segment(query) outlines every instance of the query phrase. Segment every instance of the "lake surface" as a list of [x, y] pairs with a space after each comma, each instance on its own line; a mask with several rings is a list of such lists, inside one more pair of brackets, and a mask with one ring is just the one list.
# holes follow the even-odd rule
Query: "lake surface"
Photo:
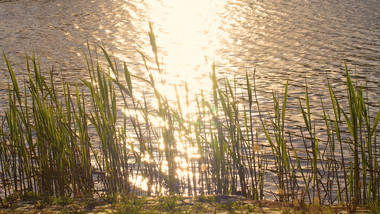
[[[21, 0], [17, 1], [0, 1], [0, 48], [3, 49], [20, 79], [25, 78], [25, 54], [31, 55], [35, 53], [39, 56], [42, 69], [46, 71], [54, 65], [56, 70], [62, 70], [61, 75], [71, 83], [78, 83], [80, 78], [87, 76], [85, 59], [82, 50], [87, 50], [87, 40], [91, 45], [103, 43], [118, 60], [126, 61], [132, 73], [147, 77], [141, 56], [135, 49], [141, 50], [152, 57], [148, 34], [150, 21], [157, 37], [159, 59], [163, 66], [169, 86], [176, 84], [182, 85], [186, 82], [191, 92], [196, 95], [202, 89], [208, 91], [211, 87], [210, 75], [212, 63], [215, 62], [218, 76], [244, 82], [245, 72], [252, 76], [255, 68], [259, 102], [265, 106], [272, 103], [272, 91], [282, 93], [285, 83], [289, 79], [289, 105], [298, 106], [298, 97], [304, 97], [304, 87], [307, 80], [311, 99], [312, 111], [319, 119], [323, 115], [319, 104], [321, 99], [329, 103], [326, 77], [328, 77], [338, 96], [346, 95], [344, 80], [344, 61], [346, 61], [353, 77], [368, 88], [369, 103], [376, 111], [380, 94], [380, 10], [380, 2], [375, 0], [335, 1], [307, 1], [303, 0], [287, 1], [195, 0], [191, 1], [135, 0], [129, 1], [117, 0], [93, 1], [85, 0], [76, 1], [68, 0], [53, 1], [43, 0]], [[7, 88], [10, 81], [3, 58], [0, 57], [0, 107], [4, 108]], [[296, 107], [289, 119], [295, 124], [302, 124], [303, 120], [300, 112]], [[166, 92], [170, 99], [175, 99], [174, 89], [170, 86]], [[363, 83], [367, 77], [367, 84]]]
[[[69, 82], [76, 83], [87, 74], [86, 66], [82, 50], [87, 50], [86, 41], [91, 44], [103, 42], [105, 46], [116, 58], [127, 62], [133, 74], [145, 76], [141, 56], [135, 49], [140, 49], [151, 55], [148, 33], [150, 21], [152, 23], [159, 49], [160, 60], [166, 73], [170, 85], [187, 83], [192, 93], [199, 93], [200, 89], [208, 90], [211, 86], [209, 75], [213, 61], [219, 77], [235, 78], [243, 83], [246, 72], [252, 76], [255, 68], [259, 102], [264, 106], [271, 103], [271, 91], [282, 92], [286, 81], [289, 80], [289, 106], [297, 105], [299, 96], [303, 96], [306, 79], [309, 88], [314, 116], [321, 118], [323, 114], [319, 102], [328, 98], [327, 76], [339, 97], [346, 94], [344, 83], [344, 60], [354, 76], [362, 84], [367, 77], [366, 85], [371, 106], [376, 110], [380, 96], [380, 1], [370, 0], [325, 1], [319, 0], [269, 1], [239, 0], [177, 0], [173, 1], [155, 0], [32, 0], [7, 1], [0, 0], [0, 46], [4, 51], [20, 78], [25, 77], [25, 55], [35, 53], [39, 56], [42, 68], [47, 69], [54, 65], [56, 70], [62, 70], [62, 76]], [[0, 58], [0, 107], [4, 109], [6, 93], [10, 80], [3, 58]], [[294, 109], [289, 118], [293, 127], [303, 123], [300, 111]]]
[[[369, 87], [373, 89], [370, 96], [375, 96], [376, 90], [380, 85], [380, 14], [379, 10], [380, 2], [375, 0], [335, 1], [307, 1], [303, 0], [287, 1], [234, 1], [230, 0], [186, 1], [135, 0], [129, 1], [117, 0], [93, 1], [83, 0], [78, 1], [66, 0], [57, 1], [39, 0], [20, 0], [18, 1], [0, 1], [0, 45], [20, 74], [25, 64], [25, 54], [35, 52], [40, 58], [42, 66], [61, 68], [68, 77], [82, 76], [85, 69], [84, 58], [80, 48], [86, 50], [86, 41], [92, 43], [102, 41], [108, 49], [112, 51], [116, 57], [126, 61], [136, 73], [144, 70], [140, 66], [141, 58], [135, 49], [139, 45], [149, 54], [148, 22], [152, 22], [157, 38], [161, 60], [168, 75], [178, 77], [180, 81], [192, 81], [191, 88], [199, 89], [208, 84], [208, 77], [213, 60], [217, 66], [217, 72], [231, 78], [235, 76], [244, 76], [246, 71], [253, 74], [253, 68], [257, 70], [258, 84], [267, 91], [281, 87], [287, 79], [291, 80], [290, 84], [296, 87], [304, 84], [305, 78], [309, 79], [309, 85], [315, 85], [317, 92], [327, 76], [337, 82], [344, 78], [342, 72], [344, 59], [352, 71], [362, 78], [367, 77]], [[1, 58], [1, 89], [6, 88], [7, 82], [4, 60]], [[289, 90], [296, 93], [298, 89]]]

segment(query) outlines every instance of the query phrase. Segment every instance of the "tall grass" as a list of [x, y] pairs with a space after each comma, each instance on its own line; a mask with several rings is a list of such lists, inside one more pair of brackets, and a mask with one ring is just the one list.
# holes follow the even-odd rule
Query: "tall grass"
[[[187, 85], [183, 86], [177, 85], [174, 89], [177, 93], [177, 101], [169, 101], [159, 86], [165, 83], [165, 77], [159, 62], [159, 53], [151, 26], [149, 35], [154, 57], [155, 70], [150, 68], [148, 57], [140, 51], [147, 73], [147, 79], [132, 74], [125, 63], [121, 64], [111, 57], [103, 46], [97, 45], [94, 52], [90, 48], [86, 55], [88, 74], [75, 88], [63, 80], [57, 85], [53, 69], [47, 72], [40, 71], [38, 58], [26, 56], [28, 78], [21, 87], [5, 54], [4, 56], [12, 82], [9, 86], [7, 105], [0, 130], [0, 181], [4, 199], [18, 193], [25, 194], [32, 193], [43, 196], [93, 197], [96, 193], [111, 200], [119, 194], [185, 194], [192, 195], [215, 194], [238, 194], [255, 199], [263, 199], [272, 195], [285, 202], [304, 201], [317, 204], [338, 202], [354, 205], [379, 203], [379, 145], [377, 128], [380, 117], [380, 109], [376, 112], [370, 112], [364, 88], [353, 84], [346, 65], [347, 109], [340, 104], [342, 100], [336, 97], [332, 86], [328, 84], [331, 103], [322, 103], [325, 126], [323, 130], [317, 130], [312, 119], [308, 87], [306, 85], [305, 98], [299, 97], [299, 109], [304, 121], [304, 126], [300, 128], [301, 142], [294, 142], [286, 127], [288, 88], [288, 82], [281, 97], [274, 93], [272, 113], [261, 112], [257, 96], [255, 79], [247, 74], [244, 83], [227, 79], [218, 79], [215, 64], [210, 75], [212, 91], [203, 91], [193, 100], [189, 100]], [[193, 115], [183, 112], [183, 105], [190, 106], [191, 101], [197, 105]], [[145, 84], [145, 93], [142, 97], [136, 95], [136, 82]], [[266, 189], [273, 180], [269, 177], [273, 172], [276, 177], [277, 192]], [[294, 149], [294, 143], [303, 144], [304, 150]], [[98, 52], [103, 55], [107, 65], [100, 63]], [[327, 139], [318, 139], [319, 132], [327, 133]], [[179, 97], [179, 90], [186, 90], [186, 97]], [[324, 105], [331, 106], [333, 114], [329, 114]], [[190, 155], [189, 150], [197, 150], [197, 156]], [[259, 138], [260, 133], [265, 134], [266, 142]], [[155, 79], [155, 71], [160, 77], [160, 82]], [[162, 121], [160, 126], [155, 121]], [[349, 136], [343, 131], [348, 130]]]
[[9, 86], [8, 95], [8, 105], [4, 118], [4, 125], [1, 129], [1, 158], [2, 174], [1, 174], [5, 197], [10, 194], [19, 191], [24, 194], [31, 192], [47, 195], [55, 195], [80, 194], [93, 188], [90, 161], [90, 147], [87, 130], [83, 116], [84, 107], [81, 103], [82, 98], [77, 93], [77, 102], [70, 98], [71, 91], [67, 84], [62, 81], [61, 89], [54, 81], [53, 70], [50, 71], [49, 79], [42, 78], [37, 58], [33, 57], [26, 57], [29, 79], [20, 90], [12, 68], [4, 53], [4, 55], [13, 84]]

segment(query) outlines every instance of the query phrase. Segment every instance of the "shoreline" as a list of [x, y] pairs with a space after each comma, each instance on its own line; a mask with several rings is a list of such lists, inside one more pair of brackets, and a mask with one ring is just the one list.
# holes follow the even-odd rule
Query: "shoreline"
[[354, 213], [366, 213], [375, 212], [368, 207], [362, 207], [358, 206], [355, 211], [350, 209], [350, 207], [341, 204], [323, 205], [311, 204], [311, 205], [291, 203], [286, 203], [264, 200], [256, 200], [248, 199], [238, 195], [224, 195], [194, 196], [160, 196], [138, 197], [134, 196], [124, 197], [120, 197], [116, 200], [112, 202], [107, 202], [101, 199], [92, 198], [88, 199], [78, 199], [67, 204], [63, 204], [62, 202], [54, 201], [49, 204], [45, 204], [40, 200], [18, 201], [11, 205], [12, 207], [0, 209], [0, 214], [11, 213], [103, 213]]

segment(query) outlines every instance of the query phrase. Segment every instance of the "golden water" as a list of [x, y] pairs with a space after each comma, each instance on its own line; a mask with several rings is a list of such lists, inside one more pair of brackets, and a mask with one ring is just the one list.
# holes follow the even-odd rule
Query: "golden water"
[[[190, 101], [202, 90], [208, 91], [211, 87], [209, 76], [211, 66], [215, 61], [218, 77], [236, 78], [238, 82], [244, 82], [245, 73], [253, 74], [255, 68], [259, 101], [264, 107], [271, 103], [271, 91], [281, 91], [286, 80], [290, 79], [289, 106], [295, 106], [298, 102], [298, 96], [302, 96], [306, 78], [310, 87], [312, 103], [327, 99], [326, 74], [330, 79], [338, 94], [345, 94], [343, 70], [343, 61], [346, 60], [360, 82], [367, 77], [370, 100], [379, 100], [380, 74], [380, 2], [375, 0], [349, 1], [309, 1], [305, 0], [287, 1], [225, 0], [101, 0], [62, 1], [26, 0], [0, 2], [0, 46], [6, 53], [20, 78], [25, 75], [25, 53], [37, 53], [44, 69], [54, 66], [62, 71], [62, 75], [67, 81], [75, 83], [87, 73], [83, 54], [80, 49], [86, 49], [86, 40], [91, 44], [103, 42], [118, 60], [126, 61], [133, 74], [146, 77], [141, 57], [135, 49], [140, 49], [153, 59], [147, 34], [149, 21], [153, 26], [158, 46], [159, 58], [165, 77], [165, 82], [160, 89], [170, 100], [176, 100], [175, 85], [182, 102], [184, 114], [192, 115], [195, 103], [185, 104], [186, 93], [184, 86], [188, 87]], [[175, 158], [180, 166], [177, 172], [179, 177], [188, 175], [186, 158], [198, 158], [196, 147], [179, 143], [177, 150], [187, 152], [184, 156]], [[7, 86], [10, 82], [3, 59], [0, 59], [0, 107], [4, 109]], [[290, 124], [288, 128], [297, 135], [297, 126], [303, 123], [301, 113], [297, 110], [291, 110]], [[311, 106], [316, 118], [322, 118], [321, 108], [316, 105]], [[137, 177], [134, 182], [146, 187], [146, 180]], [[141, 95], [144, 91], [144, 86], [134, 89]], [[162, 162], [163, 171], [167, 170], [167, 163]], [[157, 120], [157, 125], [164, 125], [162, 121]], [[156, 71], [157, 79], [162, 78]], [[146, 157], [145, 162], [151, 161]], [[177, 133], [179, 140], [181, 135]]]

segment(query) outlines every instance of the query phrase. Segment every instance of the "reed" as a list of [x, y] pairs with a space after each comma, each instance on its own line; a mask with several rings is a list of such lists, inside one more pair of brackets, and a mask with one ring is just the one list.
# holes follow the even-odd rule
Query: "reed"
[[52, 195], [82, 194], [86, 189], [91, 190], [92, 174], [87, 170], [90, 164], [86, 159], [87, 152], [89, 145], [83, 137], [87, 135], [87, 130], [80, 120], [81, 115], [73, 110], [73, 106], [80, 103], [81, 98], [78, 93], [78, 103], [74, 103], [70, 96], [70, 89], [66, 83], [62, 83], [61, 88], [54, 82], [53, 70], [49, 71], [49, 80], [42, 77], [39, 68], [38, 60], [34, 56], [26, 58], [29, 78], [22, 91], [19, 87], [14, 72], [9, 62], [4, 54], [13, 85], [9, 86], [8, 105], [4, 118], [5, 119], [1, 137], [2, 141], [1, 159], [3, 172], [2, 176], [5, 196], [18, 192], [25, 194], [29, 192], [34, 192], [48, 197]]
[[[9, 85], [7, 105], [0, 129], [0, 185], [4, 191], [1, 195], [2, 205], [9, 198], [18, 194], [25, 195], [32, 193], [44, 197], [93, 197], [97, 194], [111, 202], [120, 194], [173, 195], [238, 194], [255, 199], [264, 199], [272, 194], [283, 202], [302, 203], [307, 202], [316, 204], [337, 203], [349, 204], [353, 209], [358, 205], [374, 204], [378, 207], [379, 197], [379, 155], [378, 126], [380, 110], [371, 113], [365, 93], [365, 87], [354, 85], [346, 65], [347, 108], [340, 104], [345, 101], [336, 97], [332, 86], [328, 83], [331, 104], [322, 103], [324, 129], [318, 130], [310, 106], [309, 89], [306, 84], [304, 98], [299, 97], [299, 109], [304, 121], [304, 126], [300, 127], [301, 142], [294, 142], [293, 137], [287, 130], [288, 81], [281, 97], [273, 93], [273, 108], [268, 112], [261, 111], [256, 89], [255, 74], [252, 78], [247, 72], [244, 82], [218, 78], [215, 64], [210, 75], [212, 91], [202, 91], [191, 101], [187, 85], [177, 85], [172, 88], [176, 93], [176, 100], [170, 100], [159, 87], [166, 84], [164, 72], [160, 66], [158, 46], [151, 25], [149, 35], [153, 53], [153, 69], [150, 65], [150, 57], [140, 51], [147, 73], [146, 78], [134, 75], [125, 64], [113, 59], [102, 45], [89, 46], [85, 54], [89, 75], [74, 87], [55, 75], [55, 70], [41, 71], [36, 56], [26, 57], [28, 78], [21, 86], [5, 54], [4, 58], [12, 81]], [[277, 193], [266, 189], [274, 172]], [[136, 95], [136, 86], [145, 84], [144, 95]], [[188, 108], [192, 102], [197, 105], [192, 113], [185, 113], [184, 107]], [[295, 149], [294, 143], [304, 144], [304, 150]], [[320, 132], [326, 133], [327, 139], [318, 138]], [[184, 98], [178, 94], [182, 89], [187, 93]], [[259, 138], [259, 134], [265, 134], [266, 142]], [[100, 55], [104, 56], [105, 64], [100, 62]], [[190, 150], [198, 152], [196, 156], [189, 154]], [[331, 106], [331, 111], [326, 110], [325, 106]]]

